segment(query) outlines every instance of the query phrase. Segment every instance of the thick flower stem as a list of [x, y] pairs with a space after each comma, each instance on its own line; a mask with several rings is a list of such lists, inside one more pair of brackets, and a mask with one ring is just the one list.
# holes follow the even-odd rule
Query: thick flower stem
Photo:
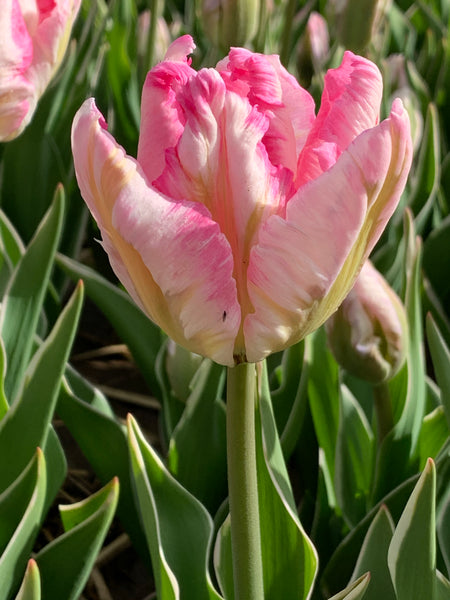
[[377, 422], [378, 438], [378, 444], [380, 445], [384, 438], [394, 426], [393, 416], [388, 384], [384, 382], [373, 387], [374, 392], [375, 410]]
[[245, 363], [228, 369], [227, 390], [227, 447], [229, 502], [230, 508], [235, 600], [264, 600], [263, 579], [257, 481], [255, 439], [255, 386], [256, 376], [254, 364]]

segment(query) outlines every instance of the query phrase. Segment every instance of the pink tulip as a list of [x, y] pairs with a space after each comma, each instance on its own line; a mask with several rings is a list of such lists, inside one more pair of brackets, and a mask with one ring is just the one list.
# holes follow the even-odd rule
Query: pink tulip
[[17, 137], [31, 120], [38, 100], [43, 93], [61, 62], [68, 44], [71, 28], [79, 8], [81, 0], [2, 0], [0, 15], [0, 141], [7, 141]]
[[225, 365], [259, 361], [271, 353], [282, 350], [321, 325], [344, 299], [399, 201], [411, 163], [411, 142], [408, 117], [400, 101], [394, 102], [390, 116], [378, 125], [382, 86], [380, 73], [374, 64], [347, 51], [339, 68], [328, 71], [320, 109], [316, 118], [313, 99], [281, 65], [277, 56], [264, 56], [236, 47], [213, 69], [193, 70], [186, 56], [195, 49], [191, 36], [183, 36], [171, 44], [164, 60], [148, 73], [143, 92], [141, 128], [137, 160], [129, 156], [110, 134], [92, 98], [86, 101], [75, 116], [72, 137], [75, 168], [81, 192], [100, 228], [104, 245], [116, 274], [140, 307], [180, 345]]

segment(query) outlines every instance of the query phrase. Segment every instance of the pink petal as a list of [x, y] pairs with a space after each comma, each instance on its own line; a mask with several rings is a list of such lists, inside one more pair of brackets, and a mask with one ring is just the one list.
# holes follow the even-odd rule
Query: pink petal
[[314, 101], [308, 92], [302, 88], [280, 63], [279, 57], [275, 55], [267, 56], [251, 52], [242, 48], [232, 48], [228, 57], [218, 63], [217, 68], [223, 77], [228, 89], [248, 98], [250, 103], [257, 106], [260, 111], [270, 111], [269, 126], [263, 141], [272, 164], [288, 168], [295, 174], [299, 154], [304, 145], [314, 120]]
[[150, 184], [161, 175], [165, 165], [165, 151], [175, 146], [183, 130], [185, 120], [183, 112], [178, 100], [177, 95], [190, 78], [197, 73], [189, 65], [186, 56], [194, 50], [195, 46], [190, 36], [183, 36], [173, 42], [167, 51], [165, 60], [154, 67], [148, 74], [143, 88], [141, 108], [141, 124], [137, 158]]
[[[233, 275], [237, 283], [238, 298], [243, 314], [249, 311], [246, 277], [249, 254], [260, 224], [271, 215], [276, 213], [283, 214], [286, 195], [290, 191], [292, 176], [287, 170], [274, 167], [269, 161], [262, 140], [267, 130], [268, 120], [266, 116], [250, 105], [248, 99], [226, 89], [224, 82], [214, 69], [202, 69], [197, 75], [190, 78], [178, 98], [186, 119], [184, 131], [175, 150], [166, 154], [166, 168], [161, 176], [154, 183], [160, 192], [174, 199], [187, 199], [203, 202], [231, 246], [234, 262]], [[242, 334], [236, 342], [235, 355], [241, 355], [244, 351]]]
[[249, 296], [255, 311], [245, 318], [244, 333], [248, 360], [252, 362], [294, 343], [319, 326], [337, 307], [351, 288], [357, 275], [393, 212], [403, 190], [411, 162], [412, 152], [408, 118], [400, 101], [395, 101], [389, 118], [378, 126], [361, 134], [340, 157], [334, 167], [315, 180], [304, 186], [288, 203], [285, 220], [277, 216], [271, 217], [262, 228], [257, 245], [252, 249], [248, 272]]
[[6, 141], [15, 138], [30, 121], [38, 100], [46, 88], [62, 59], [68, 42], [71, 28], [80, 4], [80, 0], [4, 0], [0, 14], [0, 140]]
[[298, 162], [296, 187], [299, 187], [309, 180], [314, 179], [327, 170], [335, 163], [338, 157], [360, 133], [375, 126], [378, 122], [380, 105], [382, 96], [382, 79], [377, 67], [370, 61], [346, 51], [341, 66], [336, 69], [329, 70], [325, 76], [324, 90], [318, 115]]
[[33, 48], [32, 41], [29, 35], [17, 0], [5, 0], [0, 13], [0, 141], [6, 141], [16, 136], [28, 122], [30, 117], [28, 115], [30, 108], [34, 106], [34, 89], [25, 75], [33, 58]]
[[190, 350], [209, 357], [221, 364], [234, 365], [233, 346], [240, 324], [240, 308], [237, 301], [236, 284], [232, 276], [233, 261], [229, 244], [202, 204], [185, 201], [176, 202], [167, 198], [150, 187], [138, 163], [126, 154], [106, 130], [104, 120], [92, 100], [87, 100], [75, 116], [72, 134], [72, 143], [76, 173], [81, 192], [100, 228], [104, 244], [115, 272], [129, 292], [146, 313], [176, 341]]

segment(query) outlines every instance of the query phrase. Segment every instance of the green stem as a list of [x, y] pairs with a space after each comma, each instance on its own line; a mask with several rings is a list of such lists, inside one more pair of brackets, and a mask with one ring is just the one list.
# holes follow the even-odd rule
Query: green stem
[[381, 383], [373, 387], [374, 392], [375, 408], [377, 422], [378, 440], [378, 444], [381, 444], [385, 436], [390, 432], [394, 425], [392, 409], [388, 386], [387, 383]]
[[228, 369], [227, 392], [227, 447], [229, 502], [230, 508], [235, 600], [260, 600], [264, 598], [257, 480], [255, 437], [255, 386], [256, 376], [254, 364], [245, 363]]

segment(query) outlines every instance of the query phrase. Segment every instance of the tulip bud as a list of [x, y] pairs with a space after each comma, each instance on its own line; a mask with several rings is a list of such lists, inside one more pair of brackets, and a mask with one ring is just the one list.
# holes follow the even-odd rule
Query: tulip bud
[[312, 77], [316, 72], [320, 71], [324, 64], [329, 51], [329, 36], [327, 23], [323, 16], [316, 12], [312, 12], [309, 16], [305, 31], [299, 45], [297, 65], [301, 84], [307, 88], [311, 82]]
[[190, 394], [190, 385], [193, 377], [201, 363], [202, 357], [185, 349], [169, 339], [168, 341], [166, 357], [166, 370], [170, 385], [172, 390], [178, 399], [185, 403]]
[[399, 298], [378, 271], [367, 260], [354, 286], [339, 308], [328, 320], [325, 325], [330, 346], [336, 359], [349, 373], [374, 384], [379, 384], [394, 376], [404, 362], [406, 350], [406, 316], [404, 308]]
[[374, 33], [378, 26], [380, 18], [385, 11], [388, 0], [333, 0], [330, 4], [336, 27], [336, 36], [339, 42], [343, 47], [359, 53], [363, 52], [372, 39]]
[[260, 13], [260, 4], [259, 0], [203, 0], [202, 7], [202, 17], [205, 33], [212, 42], [216, 46], [223, 50], [233, 46], [245, 46], [256, 35], [258, 28]]

